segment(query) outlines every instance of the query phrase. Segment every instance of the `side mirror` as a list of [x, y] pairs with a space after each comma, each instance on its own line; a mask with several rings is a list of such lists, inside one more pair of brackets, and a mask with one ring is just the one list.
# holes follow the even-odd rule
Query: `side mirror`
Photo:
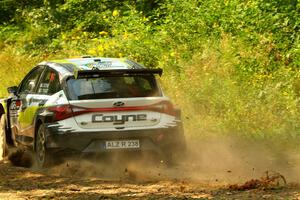
[[18, 87], [16, 86], [11, 86], [13, 87], [8, 87], [7, 89], [8, 93], [12, 94], [16, 94], [18, 90]]

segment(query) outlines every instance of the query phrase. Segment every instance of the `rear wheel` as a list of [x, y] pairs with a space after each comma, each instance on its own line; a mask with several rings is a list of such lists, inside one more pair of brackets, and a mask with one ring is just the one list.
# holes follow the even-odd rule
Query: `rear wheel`
[[183, 145], [178, 145], [181, 147], [174, 148], [170, 147], [167, 151], [166, 149], [164, 159], [167, 165], [170, 166], [175, 166], [180, 164], [184, 159], [186, 155], [186, 147], [181, 146]]
[[7, 156], [8, 152], [8, 147], [6, 141], [6, 132], [5, 117], [2, 113], [0, 121], [0, 160], [2, 160]]
[[36, 163], [38, 167], [42, 168], [46, 167], [50, 165], [50, 160], [51, 156], [49, 152], [46, 148], [45, 143], [46, 139], [45, 134], [46, 136], [45, 132], [46, 130], [43, 124], [41, 124], [38, 129], [35, 140], [35, 157]]
[[177, 128], [174, 134], [173, 138], [174, 140], [166, 147], [164, 151], [165, 153], [165, 160], [168, 166], [178, 165], [181, 161], [182, 162], [186, 156], [187, 149], [186, 144], [186, 142], [182, 125], [181, 123]]

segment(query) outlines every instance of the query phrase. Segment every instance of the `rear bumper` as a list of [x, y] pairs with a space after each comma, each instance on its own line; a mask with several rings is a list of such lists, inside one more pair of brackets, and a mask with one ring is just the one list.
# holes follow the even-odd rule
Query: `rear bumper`
[[[180, 134], [177, 127], [173, 128], [161, 129], [137, 130], [131, 131], [113, 131], [107, 132], [103, 131], [95, 132], [56, 132], [49, 127], [46, 126], [46, 149], [55, 149], [61, 151], [71, 151], [75, 153], [101, 153], [115, 151], [151, 151], [159, 154], [163, 154], [166, 149], [170, 150], [170, 147], [174, 148], [179, 147], [185, 144], [183, 133]], [[138, 139], [140, 143], [140, 148], [128, 149], [116, 149], [112, 150], [106, 148], [105, 142], [111, 140], [132, 140], [134, 139]]]

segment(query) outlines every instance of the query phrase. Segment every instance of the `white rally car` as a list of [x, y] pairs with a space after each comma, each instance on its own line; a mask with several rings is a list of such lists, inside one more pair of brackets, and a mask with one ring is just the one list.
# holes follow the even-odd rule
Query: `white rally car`
[[37, 164], [42, 167], [47, 165], [51, 157], [57, 157], [61, 152], [80, 153], [100, 153], [116, 151], [148, 151], [156, 153], [167, 161], [171, 161], [177, 155], [185, 151], [185, 141], [179, 109], [174, 108], [169, 98], [164, 95], [154, 75], [162, 75], [162, 69], [149, 69], [131, 60], [114, 58], [86, 57], [85, 58], [58, 60], [40, 63], [27, 74], [19, 86], [14, 86], [7, 89], [11, 95], [7, 99], [2, 99], [0, 107], [1, 123], [0, 133], [3, 137], [3, 149], [7, 149], [6, 145], [28, 147], [35, 152]]

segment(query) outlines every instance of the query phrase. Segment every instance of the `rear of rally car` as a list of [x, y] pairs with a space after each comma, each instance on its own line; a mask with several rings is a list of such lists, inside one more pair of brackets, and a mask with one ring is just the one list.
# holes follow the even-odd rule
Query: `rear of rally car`
[[185, 148], [185, 143], [179, 109], [175, 109], [169, 99], [164, 96], [155, 78], [155, 74], [160, 74], [163, 72], [159, 69], [152, 70], [148, 69], [120, 69], [118, 70], [82, 70], [66, 79], [64, 92], [67, 103], [51, 106], [47, 109], [52, 115], [51, 122], [46, 124], [48, 133], [46, 147], [56, 149], [82, 153], [99, 153], [115, 151], [149, 151], [157, 153], [161, 155], [168, 155]]

